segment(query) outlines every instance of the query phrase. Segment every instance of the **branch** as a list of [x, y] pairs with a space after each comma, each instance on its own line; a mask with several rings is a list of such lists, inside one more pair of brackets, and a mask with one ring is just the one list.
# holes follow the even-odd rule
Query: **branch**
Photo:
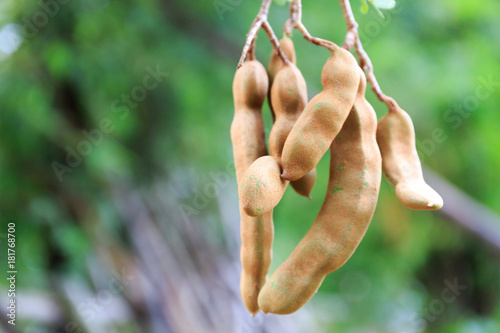
[[349, 50], [354, 46], [358, 56], [359, 64], [365, 73], [367, 81], [370, 83], [372, 91], [374, 92], [379, 100], [385, 103], [390, 111], [396, 111], [397, 107], [397, 104], [394, 99], [388, 96], [383, 93], [374, 74], [374, 71], [372, 63], [369, 57], [365, 51], [359, 37], [358, 29], [359, 25], [355, 20], [349, 0], [340, 0], [342, 10], [347, 26], [346, 38], [342, 47]]
[[268, 13], [270, 5], [273, 0], [262, 0], [262, 3], [259, 12], [254, 20], [248, 33], [246, 37], [246, 42], [243, 49], [242, 54], [238, 63], [237, 68], [240, 68], [248, 54], [250, 60], [254, 59], [255, 42], [257, 35], [257, 33], [261, 27], [265, 30], [270, 39], [271, 43], [277, 52], [277, 53], [282, 59], [285, 64], [290, 62], [286, 56], [282, 51], [280, 47], [279, 42], [275, 34], [267, 20]]

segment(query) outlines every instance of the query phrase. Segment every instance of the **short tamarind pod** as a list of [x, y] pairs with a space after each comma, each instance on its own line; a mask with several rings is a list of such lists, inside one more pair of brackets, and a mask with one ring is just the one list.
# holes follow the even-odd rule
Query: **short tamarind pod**
[[298, 194], [308, 198], [311, 199], [310, 192], [311, 194], [312, 189], [314, 186], [317, 176], [316, 168], [314, 168], [310, 171], [304, 176], [295, 181], [289, 182], [292, 187]]
[[396, 105], [395, 110], [391, 111], [382, 118], [379, 122], [377, 130], [377, 140], [382, 154], [383, 170], [386, 177], [395, 187], [397, 197], [403, 204], [409, 208], [417, 210], [439, 210], [443, 205], [443, 200], [440, 195], [424, 181], [421, 164], [416, 148], [414, 127], [411, 119], [407, 112], [406, 112]]
[[269, 156], [264, 156], [257, 159], [247, 170], [241, 180], [239, 188], [239, 196], [245, 213], [250, 216], [259, 216], [268, 213], [279, 203], [288, 185], [288, 181], [281, 179], [281, 169], [278, 161], [275, 157]]
[[[284, 63], [281, 57], [277, 53], [274, 47], [271, 54], [270, 60], [267, 67], [267, 72], [269, 76], [269, 81], [271, 88], [275, 76]], [[288, 37], [284, 37], [279, 40], [280, 47], [284, 54], [289, 59], [291, 63], [296, 64], [296, 57], [294, 45], [292, 39]]]
[[[379, 193], [381, 177], [381, 156], [376, 140], [377, 119], [374, 110], [364, 97], [366, 83], [363, 75], [354, 105], [340, 132], [331, 145], [331, 153], [330, 176], [327, 193], [321, 210], [307, 233], [284, 263], [269, 278], [259, 294], [258, 303], [264, 313], [288, 314], [296, 311], [306, 303], [317, 291], [326, 275], [338, 269], [350, 258], [364, 236], [374, 214]], [[356, 70], [359, 76], [361, 71]]]
[[279, 159], [281, 158], [283, 147], [288, 136], [294, 125], [307, 104], [307, 90], [306, 83], [299, 69], [294, 64], [290, 63], [282, 66], [276, 75], [273, 85], [271, 87], [271, 94], [272, 106], [275, 113], [276, 119], [269, 136], [269, 150], [271, 155]]
[[[244, 62], [242, 67], [237, 70], [233, 82], [233, 94], [235, 109], [234, 117], [231, 126], [231, 136], [236, 174], [238, 183], [249, 166], [258, 158], [267, 154], [263, 121], [262, 116], [262, 108], [268, 89], [268, 79], [266, 71], [262, 64], [255, 60]], [[259, 310], [257, 299], [259, 291], [265, 282], [271, 261], [273, 232], [272, 212], [256, 218], [246, 215], [240, 202], [241, 228], [241, 244], [240, 255], [242, 266], [240, 289], [242, 299], [245, 306], [251, 314], [255, 315]]]
[[299, 179], [315, 167], [341, 129], [354, 103], [360, 80], [357, 62], [351, 53], [341, 48], [335, 48], [323, 68], [321, 77], [323, 90], [310, 101], [292, 129], [285, 143], [281, 160], [284, 171], [281, 178], [292, 181]]
[[[272, 101], [271, 91], [275, 76], [284, 64], [283, 60], [277, 53], [275, 48], [273, 48], [270, 60], [268, 64], [267, 70], [269, 78], [269, 82], [270, 88], [268, 94], [268, 101], [272, 116], [273, 122], [275, 121], [275, 113], [273, 108]], [[292, 39], [288, 37], [284, 37], [279, 41], [280, 47], [284, 54], [289, 59], [291, 63], [296, 64], [296, 57], [294, 45]]]
[[[271, 155], [279, 159], [281, 158], [283, 147], [288, 136], [294, 125], [307, 104], [307, 90], [306, 83], [299, 69], [292, 63], [282, 65], [275, 76], [274, 81], [271, 87], [270, 98], [272, 109], [274, 110], [275, 120], [269, 136], [269, 150]], [[303, 177], [291, 183], [292, 186], [296, 192], [309, 198], [316, 179], [316, 171], [313, 169]]]

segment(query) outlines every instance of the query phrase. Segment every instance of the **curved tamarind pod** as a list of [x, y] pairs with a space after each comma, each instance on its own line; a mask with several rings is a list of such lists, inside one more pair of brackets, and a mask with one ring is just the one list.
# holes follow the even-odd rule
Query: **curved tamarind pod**
[[264, 156], [257, 159], [247, 170], [241, 180], [239, 188], [239, 196], [246, 214], [250, 216], [258, 216], [270, 212], [280, 201], [288, 185], [288, 181], [281, 179], [281, 169], [278, 160], [271, 156]]
[[323, 68], [321, 77], [323, 90], [310, 101], [292, 129], [284, 145], [281, 162], [284, 170], [282, 178], [292, 181], [299, 179], [315, 167], [341, 129], [353, 105], [360, 79], [357, 62], [351, 53], [341, 48], [336, 48]]
[[439, 210], [443, 205], [443, 200], [439, 194], [426, 183], [423, 177], [422, 169], [416, 148], [414, 127], [410, 116], [397, 105], [396, 111], [391, 111], [380, 120], [377, 130], [377, 140], [382, 154], [383, 170], [386, 177], [395, 187], [397, 197], [403, 204], [409, 208], [417, 210]]
[[[300, 71], [293, 63], [282, 65], [275, 77], [270, 94], [271, 105], [275, 115], [275, 121], [269, 136], [269, 146], [270, 154], [278, 159], [281, 158], [283, 147], [288, 136], [294, 125], [307, 104], [307, 92], [306, 83]], [[310, 198], [310, 193], [314, 185], [316, 178], [316, 170], [314, 169], [303, 177], [291, 183], [292, 186], [297, 193]]]
[[[288, 314], [296, 311], [306, 303], [317, 291], [326, 275], [341, 267], [351, 256], [364, 236], [375, 211], [381, 180], [381, 156], [376, 140], [377, 119], [374, 110], [364, 97], [366, 82], [363, 73], [354, 105], [341, 131], [331, 145], [330, 177], [327, 192], [323, 206], [308, 232], [284, 263], [269, 278], [259, 294], [258, 303], [264, 313]], [[356, 70], [359, 76], [361, 71]]]
[[[262, 116], [262, 108], [268, 89], [268, 79], [266, 71], [260, 62], [253, 60], [244, 63], [242, 67], [237, 70], [233, 82], [233, 94], [235, 110], [233, 121], [231, 125], [231, 136], [237, 180], [239, 184], [243, 175], [249, 166], [258, 158], [267, 154], [263, 121]], [[259, 310], [257, 299], [261, 287], [265, 282], [271, 261], [271, 253], [273, 234], [272, 212], [256, 218], [247, 216], [240, 202], [241, 228], [241, 242], [240, 257], [242, 265], [242, 271], [240, 285], [240, 291], [244, 305], [251, 314], [255, 315]]]

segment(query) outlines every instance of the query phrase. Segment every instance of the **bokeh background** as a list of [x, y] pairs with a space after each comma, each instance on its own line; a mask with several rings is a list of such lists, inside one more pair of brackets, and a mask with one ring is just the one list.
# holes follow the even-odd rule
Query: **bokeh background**
[[[383, 178], [378, 207], [370, 228], [354, 256], [341, 269], [327, 277], [315, 297], [297, 313], [288, 316], [258, 315], [253, 319], [243, 308], [239, 294], [239, 217], [229, 129], [233, 111], [231, 91], [232, 80], [248, 28], [260, 5], [257, 0], [125, 0], [6, 0], [0, 2], [0, 266], [6, 277], [7, 223], [16, 223], [18, 324], [14, 327], [6, 323], [7, 279], [0, 279], [1, 331], [10, 332], [500, 332], [500, 172], [500, 111], [500, 3], [494, 0], [472, 1], [397, 0], [398, 6], [381, 17], [372, 9], [366, 14], [360, 13], [361, 0], [351, 0], [362, 38], [382, 88], [405, 108], [414, 120], [422, 162], [427, 166], [426, 177], [443, 195], [446, 207], [440, 212], [410, 211], [397, 201], [392, 186]], [[318, 167], [318, 180], [310, 201], [288, 190], [274, 214], [275, 236], [272, 271], [285, 259], [306, 232], [322, 202], [327, 183], [329, 156], [324, 157]], [[342, 43], [346, 28], [337, 1], [304, 1], [303, 21], [313, 35]], [[298, 64], [308, 84], [309, 97], [321, 90], [320, 73], [329, 51], [310, 44], [294, 32]], [[274, 3], [268, 17], [279, 37], [289, 9]], [[266, 34], [260, 33], [257, 43], [257, 58], [267, 65], [271, 49]], [[379, 118], [385, 114], [386, 107], [367, 92]], [[268, 105], [263, 109], [268, 134], [272, 123]]]

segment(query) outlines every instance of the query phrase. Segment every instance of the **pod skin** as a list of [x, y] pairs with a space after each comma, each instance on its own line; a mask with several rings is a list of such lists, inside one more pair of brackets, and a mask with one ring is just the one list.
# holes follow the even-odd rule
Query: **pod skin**
[[417, 210], [439, 210], [443, 205], [443, 200], [440, 195], [425, 182], [423, 175], [420, 161], [416, 149], [414, 128], [411, 118], [406, 112], [396, 105], [395, 111], [390, 111], [380, 120], [377, 130], [377, 139], [383, 158], [383, 170], [386, 177], [395, 187], [397, 197], [403, 204], [409, 208]]
[[281, 162], [284, 170], [282, 178], [291, 181], [297, 180], [314, 168], [330, 146], [333, 140], [340, 131], [354, 103], [360, 80], [357, 62], [351, 53], [337, 46], [323, 68], [321, 77], [323, 90], [310, 101], [292, 129], [284, 145]]
[[[237, 70], [233, 82], [233, 94], [235, 110], [233, 121], [231, 125], [231, 136], [237, 180], [239, 184], [243, 175], [249, 166], [258, 158], [267, 154], [263, 121], [262, 116], [262, 108], [268, 89], [268, 79], [266, 71], [260, 62], [253, 60], [244, 63], [242, 67]], [[240, 291], [244, 305], [251, 314], [255, 315], [259, 310], [257, 302], [258, 293], [265, 282], [271, 261], [272, 251], [273, 230], [272, 211], [259, 217], [251, 217], [244, 213], [243, 207], [240, 202], [241, 228], [241, 242], [240, 257], [242, 265], [242, 271], [240, 283]]]
[[318, 215], [308, 232], [289, 257], [272, 275], [261, 290], [258, 301], [260, 308], [266, 313], [287, 314], [295, 312], [307, 302], [319, 288], [326, 275], [341, 267], [351, 256], [364, 236], [375, 211], [381, 180], [381, 155], [375, 139], [377, 122], [375, 112], [364, 96], [366, 84], [363, 73], [356, 69], [356, 73], [363, 75], [354, 105], [341, 131], [331, 145], [330, 178], [326, 198]]

